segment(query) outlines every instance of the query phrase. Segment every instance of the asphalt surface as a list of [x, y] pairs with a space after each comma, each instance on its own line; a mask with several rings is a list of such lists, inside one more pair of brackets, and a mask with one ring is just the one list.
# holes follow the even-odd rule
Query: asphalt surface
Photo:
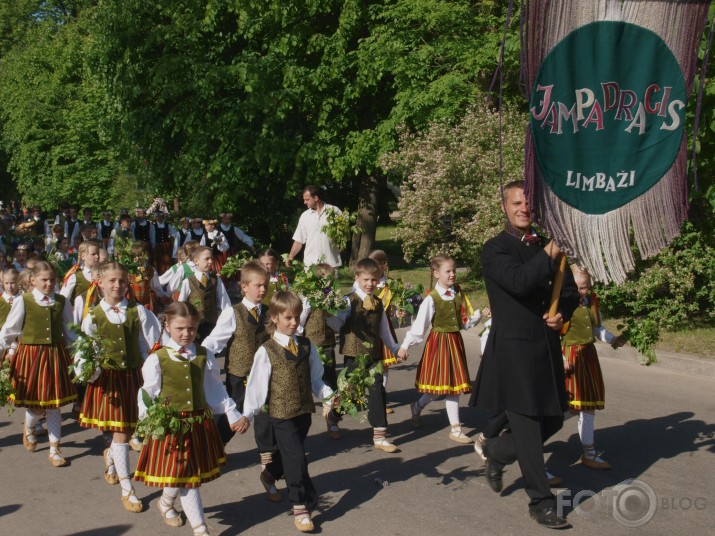
[[[651, 535], [712, 533], [715, 516], [714, 464], [715, 440], [715, 378], [694, 368], [642, 367], [626, 352], [612, 352], [607, 346], [599, 346], [606, 383], [606, 410], [596, 413], [596, 446], [615, 467], [607, 472], [582, 467], [575, 418], [568, 418], [563, 429], [546, 445], [545, 461], [550, 471], [564, 479], [557, 491], [574, 535], [632, 534], [636, 530]], [[447, 439], [448, 423], [443, 402], [434, 402], [423, 412], [423, 427], [415, 430], [409, 422], [409, 402], [415, 399], [414, 374], [422, 348], [413, 348], [408, 362], [392, 369], [388, 386], [388, 403], [394, 408], [388, 432], [401, 451], [391, 455], [372, 449], [369, 425], [347, 417], [343, 422], [343, 438], [337, 442], [328, 438], [320, 414], [316, 414], [306, 445], [314, 483], [322, 498], [314, 517], [317, 533], [353, 536], [471, 534], [490, 535], [550, 533], [531, 521], [518, 465], [508, 467], [501, 497], [490, 490], [483, 476], [483, 466], [470, 445], [459, 445]], [[135, 515], [122, 509], [119, 486], [110, 486], [103, 481], [102, 443], [97, 431], [81, 429], [72, 419], [66, 406], [63, 424], [63, 452], [72, 464], [67, 468], [54, 468], [49, 464], [47, 439], [42, 437], [36, 453], [28, 453], [21, 444], [23, 409], [8, 417], [0, 410], [0, 535], [103, 535], [169, 535], [192, 534], [190, 527], [172, 528], [164, 525], [156, 505], [161, 490], [136, 484], [135, 490], [148, 509]], [[295, 535], [288, 501], [269, 503], [258, 479], [260, 468], [252, 432], [235, 437], [228, 446], [228, 463], [221, 478], [200, 487], [211, 535]], [[465, 406], [460, 414], [471, 437], [485, 424], [487, 413]], [[471, 376], [476, 372], [479, 359], [477, 328], [465, 335]], [[135, 465], [139, 454], [130, 453], [131, 464]], [[637, 481], [617, 487], [629, 478]]]

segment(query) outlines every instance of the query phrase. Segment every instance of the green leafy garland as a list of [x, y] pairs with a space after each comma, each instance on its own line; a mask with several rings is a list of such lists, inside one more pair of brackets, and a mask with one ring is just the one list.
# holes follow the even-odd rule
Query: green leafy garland
[[70, 346], [72, 355], [80, 354], [83, 359], [78, 371], [73, 364], [68, 367], [71, 376], [74, 375], [72, 383], [87, 384], [97, 369], [105, 367], [109, 362], [104, 338], [91, 336], [83, 332], [80, 325], [72, 323], [68, 325], [69, 329], [78, 334], [77, 338]]
[[[415, 303], [421, 296], [424, 291], [424, 287], [422, 284], [414, 285], [405, 282], [400, 276], [395, 278], [387, 278], [386, 281], [387, 286], [392, 293], [391, 305], [395, 307], [398, 312], [405, 312], [410, 315], [415, 315]], [[398, 322], [400, 326], [404, 323], [404, 319], [398, 315]]]
[[383, 372], [382, 361], [370, 367], [372, 360], [368, 354], [363, 354], [355, 357], [356, 367], [349, 373], [346, 367], [342, 369], [337, 379], [337, 389], [334, 394], [335, 408], [339, 413], [348, 414], [364, 422], [365, 416], [360, 417], [359, 414], [368, 408], [368, 398], [367, 391], [369, 387], [373, 386], [376, 380], [375, 376]]
[[131, 275], [143, 275], [144, 269], [144, 264], [143, 253], [139, 254], [135, 253], [134, 248], [140, 244], [130, 239], [117, 238], [114, 242], [114, 258], [116, 262], [124, 266]]
[[[292, 260], [292, 266], [295, 270], [295, 276], [292, 287], [293, 291], [305, 297], [308, 301], [312, 309], [318, 309], [323, 310], [332, 315], [336, 315], [341, 310], [346, 309], [348, 305], [342, 294], [336, 287], [336, 283], [335, 276], [328, 277], [324, 277], [318, 274], [316, 266], [312, 266], [306, 269], [300, 261]], [[288, 256], [284, 254], [284, 258]]]
[[218, 274], [224, 278], [229, 278], [237, 275], [246, 263], [254, 259], [254, 255], [252, 251], [247, 249], [242, 249], [234, 255], [229, 257]]
[[161, 440], [168, 434], [175, 435], [182, 431], [187, 432], [193, 424], [203, 422], [203, 416], [197, 416], [182, 418], [177, 406], [171, 402], [168, 398], [157, 399], [152, 399], [148, 392], [142, 388], [141, 393], [142, 399], [147, 409], [146, 416], [137, 425], [136, 431], [138, 435], [145, 438], [150, 437], [155, 440]]
[[14, 410], [14, 397], [16, 392], [12, 385], [10, 374], [10, 363], [6, 361], [0, 365], [0, 408], [7, 407], [7, 411], [8, 415], [12, 414]]
[[330, 207], [325, 209], [327, 224], [321, 227], [321, 232], [325, 233], [334, 245], [341, 251], [345, 250], [348, 242], [354, 234], [362, 233], [362, 229], [356, 224], [357, 218], [357, 212], [352, 213], [345, 208], [341, 213], [334, 208]]

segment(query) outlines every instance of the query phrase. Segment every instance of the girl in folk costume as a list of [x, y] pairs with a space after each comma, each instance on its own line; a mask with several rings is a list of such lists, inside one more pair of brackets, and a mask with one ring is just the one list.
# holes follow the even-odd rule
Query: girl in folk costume
[[217, 220], [213, 219], [203, 221], [206, 232], [200, 243], [200, 244], [211, 248], [213, 257], [213, 273], [218, 274], [225, 263], [228, 255], [229, 244], [224, 234], [216, 229]]
[[60, 452], [61, 426], [60, 407], [77, 399], [77, 394], [69, 376], [68, 367], [71, 363], [65, 342], [73, 342], [77, 336], [67, 329], [72, 320], [72, 312], [68, 301], [61, 295], [55, 294], [56, 276], [53, 267], [45, 261], [38, 261], [32, 270], [31, 277], [34, 290], [15, 300], [0, 334], [0, 351], [4, 350], [19, 338], [17, 352], [11, 363], [10, 372], [16, 394], [15, 406], [27, 408], [23, 438], [23, 444], [28, 451], [35, 452], [37, 445], [37, 439], [34, 433], [35, 426], [43, 410], [45, 411], [50, 443], [49, 460], [54, 467], [69, 465]]
[[110, 234], [110, 239], [107, 246], [107, 250], [110, 255], [113, 256], [115, 252], [115, 243], [129, 241], [132, 239], [132, 235], [131, 226], [132, 222], [131, 217], [127, 214], [120, 215], [119, 225], [112, 230]]
[[218, 228], [226, 237], [229, 244], [228, 256], [234, 255], [240, 250], [246, 248], [253, 248], [255, 243], [253, 239], [237, 226], [233, 225], [231, 221], [232, 213], [227, 212], [219, 214], [221, 222]]
[[88, 289], [76, 298], [73, 310], [73, 322], [81, 325], [91, 309], [98, 305], [102, 298], [102, 292], [98, 283], [101, 275], [101, 266], [105, 263], [100, 263], [92, 267], [91, 274], [92, 279]]
[[[20, 289], [18, 285], [19, 273], [16, 269], [11, 268], [2, 271], [2, 295], [0, 295], [0, 328], [1, 330], [10, 312], [13, 302], [17, 299], [21, 299]], [[15, 354], [17, 344], [14, 342], [5, 355], [5, 359], [8, 360]], [[0, 358], [0, 364], [3, 362]], [[0, 352], [1, 357], [3, 352]]]
[[459, 394], [471, 392], [471, 381], [469, 376], [463, 339], [460, 333], [460, 329], [469, 329], [478, 323], [483, 315], [489, 315], [489, 309], [474, 312], [467, 297], [456, 284], [456, 261], [450, 256], [440, 255], [431, 259], [430, 264], [432, 275], [438, 282], [422, 303], [412, 326], [405, 338], [398, 353], [400, 360], [406, 359], [408, 347], [423, 341], [429, 332], [422, 356], [417, 369], [416, 387], [422, 396], [411, 405], [412, 422], [415, 427], [421, 426], [420, 413], [431, 401], [440, 396], [446, 396], [446, 408], [451, 428], [448, 438], [459, 443], [472, 443], [471, 439], [462, 432], [459, 416]]
[[135, 210], [135, 218], [131, 225], [132, 232], [134, 241], [140, 242], [143, 248], [147, 253], [151, 262], [150, 224], [146, 219], [146, 214], [145, 209], [138, 207]]
[[15, 268], [18, 272], [22, 273], [27, 267], [28, 253], [31, 248], [31, 244], [19, 244], [13, 254], [13, 261], [11, 267]]
[[194, 240], [201, 244], [204, 238], [205, 233], [203, 226], [203, 218], [191, 218], [191, 230], [190, 232], [191, 240]]
[[[96, 370], [94, 375], [90, 378], [79, 419], [80, 426], [87, 428], [99, 428], [113, 433], [112, 445], [104, 451], [105, 480], [112, 485], [119, 483], [121, 488], [121, 500], [125, 509], [131, 512], [140, 512], [144, 508], [141, 502], [135, 495], [129, 475], [129, 438], [136, 427], [138, 419], [136, 394], [142, 383], [141, 368], [151, 347], [160, 338], [160, 325], [156, 317], [142, 306], [125, 298], [128, 285], [128, 271], [120, 264], [109, 262], [100, 268], [99, 286], [104, 297], [97, 306], [93, 307], [82, 323], [82, 331], [90, 336], [104, 339], [107, 363]], [[81, 363], [83, 356], [77, 353], [75, 360], [78, 367]]]
[[164, 221], [165, 216], [163, 212], [158, 211], [154, 213], [155, 222], [150, 225], [150, 240], [153, 250], [154, 267], [160, 275], [170, 268], [173, 250], [172, 239], [175, 234], [174, 227]]
[[130, 287], [129, 292], [135, 301], [153, 312], [157, 311], [159, 304], [158, 298], [162, 298], [166, 297], [166, 293], [159, 282], [158, 278], [153, 267], [149, 263], [146, 252], [143, 245], [139, 243], [135, 243], [132, 247], [131, 251], [134, 258], [135, 262], [140, 263], [138, 269], [129, 275]]
[[174, 301], [178, 301], [179, 291], [184, 280], [190, 278], [193, 274], [196, 266], [191, 259], [192, 252], [200, 245], [196, 241], [188, 240], [185, 244], [179, 247], [176, 254], [177, 259], [177, 263], [171, 266], [171, 268], [159, 276], [159, 283], [167, 289], [171, 294]]
[[[198, 487], [221, 476], [220, 467], [227, 462], [212, 413], [226, 414], [232, 430], [243, 434], [249, 429], [249, 422], [237, 410], [234, 402], [227, 394], [220, 377], [220, 368], [212, 354], [194, 342], [198, 324], [198, 312], [193, 305], [176, 301], [166, 309], [164, 324], [170, 339], [165, 338], [166, 345], [148, 357], [142, 368], [144, 383], [142, 389], [153, 399], [167, 399], [178, 407], [181, 419], [193, 418], [192, 423], [184, 422], [178, 433], [168, 434], [160, 441], [147, 436], [135, 472], [135, 479], [151, 486], [164, 488], [158, 506], [165, 523], [171, 526], [181, 526], [183, 521], [173, 504], [179, 496], [185, 514], [196, 536], [209, 534]], [[140, 418], [145, 417], [147, 409], [141, 391], [138, 397]]]
[[73, 307], [77, 297], [88, 290], [92, 281], [91, 272], [92, 268], [98, 264], [99, 258], [100, 242], [91, 240], [81, 242], [78, 249], [78, 263], [69, 270], [65, 275], [60, 293], [68, 300]]
[[587, 467], [598, 469], [610, 469], [611, 465], [600, 457], [594, 446], [594, 428], [595, 410], [602, 410], [605, 406], [605, 391], [603, 378], [597, 353], [594, 343], [597, 338], [610, 344], [615, 349], [624, 345], [624, 340], [610, 333], [602, 326], [598, 307], [599, 301], [592, 289], [591, 280], [588, 273], [573, 266], [574, 277], [581, 299], [580, 306], [575, 310], [569, 322], [565, 323], [562, 329], [562, 348], [566, 378], [566, 389], [569, 400], [568, 404], [570, 411], [579, 413], [578, 430], [583, 450], [580, 462]]
[[54, 224], [51, 229], [50, 234], [45, 237], [45, 251], [48, 253], [57, 248], [57, 241], [64, 236], [62, 227], [58, 224]]
[[287, 277], [278, 271], [280, 264], [280, 257], [277, 251], [271, 248], [267, 248], [258, 253], [257, 259], [260, 263], [269, 273], [269, 281], [265, 296], [262, 302], [267, 307], [273, 294], [280, 290], [288, 290], [290, 286]]

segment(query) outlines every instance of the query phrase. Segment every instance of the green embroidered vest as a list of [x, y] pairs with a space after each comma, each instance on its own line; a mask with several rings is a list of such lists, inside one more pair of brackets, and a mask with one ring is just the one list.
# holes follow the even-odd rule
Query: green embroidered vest
[[[191, 362], [173, 350], [162, 348], [156, 352], [162, 373], [162, 385], [159, 397], [168, 398], [170, 402], [178, 406], [179, 411], [185, 412], [208, 409], [203, 390], [204, 369], [207, 359], [206, 351], [203, 347], [197, 346], [197, 357]], [[174, 357], [178, 357], [180, 361], [176, 361], [170, 357], [170, 351]]]
[[268, 306], [272, 297], [277, 291], [282, 290], [282, 286], [284, 283], [281, 276], [278, 276], [278, 281], [269, 281], [268, 286], [267, 284], [266, 294], [262, 302], [263, 305]]
[[253, 365], [255, 353], [262, 344], [271, 338], [266, 329], [265, 318], [267, 308], [263, 306], [257, 322], [244, 304], [241, 302], [233, 306], [236, 323], [236, 329], [232, 337], [227, 344], [226, 371], [231, 374], [240, 377], [247, 377]]
[[325, 311], [317, 309], [312, 309], [307, 319], [304, 327], [305, 335], [311, 342], [317, 346], [334, 346], [336, 343], [336, 336], [335, 331], [326, 324], [325, 319], [327, 315]]
[[88, 291], [91, 283], [85, 276], [81, 269], [77, 269], [75, 273], [76, 283], [71, 294], [70, 299], [70, 303], [74, 304], [77, 297], [82, 294]]
[[[384, 313], [381, 301], [375, 297], [376, 307], [371, 312], [363, 308], [363, 301], [357, 293], [353, 292], [349, 296], [351, 307], [351, 311], [341, 331], [341, 352], [344, 356], [353, 357], [364, 354], [370, 355], [372, 361], [379, 361], [381, 357], [380, 336], [379, 338], [381, 318]], [[365, 347], [364, 343], [368, 343], [370, 348]]]
[[4, 298], [0, 297], [0, 329], [6, 321], [12, 306]]
[[100, 305], [94, 306], [93, 313], [99, 334], [104, 340], [104, 344], [109, 357], [109, 363], [103, 368], [115, 370], [121, 370], [141, 367], [143, 363], [139, 347], [139, 338], [141, 334], [138, 311], [135, 302], [129, 302], [126, 312], [126, 321], [122, 324], [115, 324], [109, 321], [104, 311]]
[[190, 291], [186, 301], [196, 307], [199, 312], [199, 323], [214, 323], [218, 320], [217, 293], [217, 281], [215, 276], [207, 274], [207, 283], [204, 287], [197, 278], [193, 276], [189, 278], [189, 283]]
[[21, 342], [26, 345], [54, 345], [64, 342], [63, 333], [63, 313], [65, 301], [65, 297], [57, 294], [54, 295], [55, 302], [51, 307], [45, 307], [37, 304], [32, 293], [25, 293], [22, 297], [25, 308], [25, 318], [24, 316], [21, 338]]
[[567, 332], [562, 337], [562, 346], [585, 345], [594, 343], [595, 339], [593, 331], [595, 324], [591, 308], [587, 306], [579, 306], [573, 313], [569, 323]]
[[444, 300], [440, 295], [436, 288], [429, 293], [433, 299], [435, 307], [435, 313], [432, 322], [432, 331], [446, 333], [460, 331], [461, 323], [461, 313], [463, 301], [461, 292], [456, 292], [453, 300]]
[[263, 346], [267, 352], [272, 368], [270, 382], [268, 404], [268, 412], [271, 417], [278, 419], [290, 419], [306, 413], [315, 413], [315, 407], [312, 396], [311, 381], [311, 373], [309, 364], [310, 350], [310, 341], [304, 337], [297, 337], [298, 355], [295, 356], [273, 339], [266, 341]]

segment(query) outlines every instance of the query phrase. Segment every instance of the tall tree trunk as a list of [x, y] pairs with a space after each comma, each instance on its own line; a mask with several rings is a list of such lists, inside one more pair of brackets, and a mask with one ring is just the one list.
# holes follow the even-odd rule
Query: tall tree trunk
[[373, 174], [364, 178], [361, 182], [359, 188], [359, 199], [357, 224], [363, 232], [353, 235], [350, 260], [350, 266], [354, 265], [357, 261], [368, 256], [370, 252], [374, 247], [378, 213], [377, 208], [378, 178]]

